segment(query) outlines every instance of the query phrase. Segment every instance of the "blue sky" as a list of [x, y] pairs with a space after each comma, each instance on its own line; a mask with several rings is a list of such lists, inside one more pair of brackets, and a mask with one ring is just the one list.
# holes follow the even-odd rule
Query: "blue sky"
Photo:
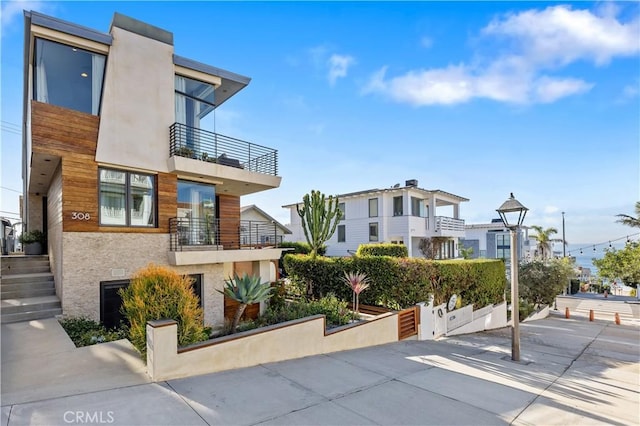
[[216, 132], [278, 149], [282, 184], [278, 189], [243, 198], [242, 204], [256, 204], [285, 224], [289, 219], [282, 205], [297, 202], [313, 188], [329, 194], [388, 187], [415, 178], [424, 189], [439, 189], [471, 199], [461, 207], [461, 216], [469, 223], [488, 222], [511, 191], [530, 210], [524, 224], [561, 228], [562, 210], [566, 212], [566, 239], [575, 245], [599, 243], [638, 232], [614, 222], [618, 213], [633, 214], [634, 203], [640, 199], [640, 8], [637, 2], [556, 3], [534, 2], [371, 2], [257, 2], [2, 2], [2, 174], [2, 212], [17, 212], [20, 177], [20, 138], [14, 130], [21, 123], [23, 26], [22, 9], [30, 9], [106, 32], [116, 11], [173, 32], [176, 54], [251, 77], [250, 84], [216, 112]]

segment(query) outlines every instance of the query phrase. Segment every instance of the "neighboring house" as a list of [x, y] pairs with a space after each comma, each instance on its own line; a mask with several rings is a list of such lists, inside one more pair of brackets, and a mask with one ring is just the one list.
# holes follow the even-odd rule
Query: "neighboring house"
[[[418, 188], [418, 180], [407, 180], [403, 188], [399, 184], [387, 189], [374, 189], [338, 195], [340, 205], [343, 215], [335, 233], [327, 243], [327, 256], [348, 256], [354, 254], [360, 244], [378, 242], [399, 243], [406, 244], [410, 257], [423, 257], [418, 247], [423, 238], [440, 237], [440, 253], [442, 258], [452, 258], [457, 256], [457, 239], [464, 236], [464, 222], [459, 215], [459, 205], [469, 199], [439, 190], [429, 190]], [[285, 239], [291, 241], [306, 241], [296, 207], [301, 203], [282, 206], [290, 210], [290, 228], [293, 234]]]
[[241, 208], [240, 212], [243, 223], [246, 228], [248, 234], [243, 237], [247, 240], [257, 241], [264, 246], [271, 246], [282, 243], [285, 235], [292, 234], [290, 230], [261, 209], [255, 205], [248, 205]]
[[[510, 230], [505, 227], [501, 219], [493, 219], [491, 223], [483, 224], [470, 224], [465, 226], [466, 237], [460, 241], [461, 246], [465, 248], [472, 248], [473, 252], [470, 258], [493, 258], [504, 259], [510, 262], [511, 256], [511, 243]], [[535, 249], [535, 240], [530, 239], [528, 235], [528, 227], [522, 226], [518, 232], [517, 236], [518, 246], [518, 260], [530, 260]]]
[[[240, 213], [240, 196], [279, 187], [277, 151], [213, 132], [214, 110], [249, 84], [249, 78], [175, 54], [172, 33], [117, 13], [114, 17], [108, 34], [34, 12], [25, 12], [24, 125], [23, 165], [25, 202], [23, 215], [29, 230], [40, 229], [48, 234], [48, 252], [56, 289], [65, 315], [84, 316], [112, 325], [119, 320], [119, 288], [127, 285], [134, 271], [151, 263], [170, 266], [194, 278], [194, 290], [201, 300], [207, 324], [222, 325], [226, 308], [222, 295], [214, 290], [223, 288], [224, 280], [235, 272], [247, 272], [267, 279], [282, 250], [275, 248], [258, 249], [263, 243], [247, 232]], [[211, 49], [213, 39], [201, 42], [200, 49]]]

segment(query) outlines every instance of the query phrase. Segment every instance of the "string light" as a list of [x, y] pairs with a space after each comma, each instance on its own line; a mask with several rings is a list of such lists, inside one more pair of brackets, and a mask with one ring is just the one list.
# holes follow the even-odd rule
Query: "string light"
[[[595, 254], [597, 251], [597, 247], [604, 246], [603, 249], [605, 252], [607, 248], [607, 245], [609, 249], [613, 249], [613, 243], [619, 241], [626, 240], [627, 245], [631, 243], [633, 238], [640, 236], [640, 232], [637, 233], [606, 241], [592, 245], [592, 250]], [[584, 250], [588, 249], [590, 246], [584, 246], [567, 252], [567, 256], [571, 256], [572, 253], [579, 252], [581, 256]]]

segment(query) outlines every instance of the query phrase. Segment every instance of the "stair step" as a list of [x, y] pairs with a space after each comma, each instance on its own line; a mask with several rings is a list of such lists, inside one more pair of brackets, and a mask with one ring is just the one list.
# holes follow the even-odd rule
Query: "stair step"
[[41, 273], [19, 274], [15, 274], [3, 275], [1, 278], [1, 284], [14, 284], [35, 282], [54, 281], [53, 273], [49, 272], [39, 272]]
[[48, 296], [32, 297], [26, 298], [8, 299], [0, 301], [0, 311], [2, 315], [9, 314], [28, 312], [55, 309], [61, 308], [59, 297], [50, 295]]
[[50, 267], [48, 263], [43, 264], [33, 265], [21, 265], [13, 267], [7, 268], [2, 268], [2, 276], [20, 275], [25, 274], [43, 273], [50, 272]]
[[53, 296], [56, 294], [55, 287], [51, 287], [47, 288], [33, 288], [25, 289], [23, 288], [15, 290], [5, 290], [3, 289], [0, 295], [0, 300], [16, 299], [49, 296]]
[[0, 323], [5, 324], [26, 321], [38, 320], [39, 319], [52, 318], [63, 313], [61, 308], [51, 308], [53, 309], [40, 310], [6, 314], [4, 312], [0, 317]]

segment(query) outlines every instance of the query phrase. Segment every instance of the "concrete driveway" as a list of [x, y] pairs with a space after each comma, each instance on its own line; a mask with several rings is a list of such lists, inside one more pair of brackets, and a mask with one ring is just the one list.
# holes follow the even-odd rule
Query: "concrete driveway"
[[[111, 370], [115, 377], [95, 376], [106, 383], [94, 384], [93, 390], [73, 393], [73, 389], [35, 377], [28, 379], [39, 396], [29, 397], [27, 388], [9, 394], [13, 401], [6, 404], [3, 376], [2, 425], [103, 423], [129, 425], [228, 425], [233, 424], [316, 425], [380, 424], [445, 425], [516, 424], [520, 425], [559, 424], [593, 424], [640, 425], [640, 327], [617, 325], [609, 321], [589, 322], [583, 319], [565, 319], [559, 316], [521, 325], [522, 363], [510, 361], [510, 329], [447, 338], [436, 342], [405, 341], [392, 344], [295, 360], [159, 383], [145, 383], [139, 373], [126, 362]], [[73, 379], [74, 362], [65, 362], [62, 356], [56, 359], [67, 367], [65, 373], [61, 367], [61, 381], [75, 380], [74, 390], [87, 380]], [[67, 392], [67, 397], [51, 396], [49, 389]]]

